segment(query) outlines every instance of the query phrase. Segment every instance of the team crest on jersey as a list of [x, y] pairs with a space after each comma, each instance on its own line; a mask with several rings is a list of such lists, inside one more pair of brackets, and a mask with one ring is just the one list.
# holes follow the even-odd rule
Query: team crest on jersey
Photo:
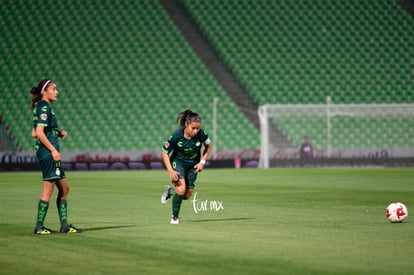
[[165, 149], [166, 148], [169, 148], [170, 145], [168, 141], [167, 140], [164, 144]]
[[45, 121], [46, 119], [47, 121], [47, 114], [44, 114], [44, 113], [40, 115], [40, 119]]
[[197, 147], [201, 146], [200, 145], [200, 141], [197, 141], [196, 144]]

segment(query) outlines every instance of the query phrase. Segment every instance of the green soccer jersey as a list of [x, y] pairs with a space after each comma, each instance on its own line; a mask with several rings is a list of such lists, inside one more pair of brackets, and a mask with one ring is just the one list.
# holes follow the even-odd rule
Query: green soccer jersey
[[[38, 125], [44, 126], [44, 132], [47, 138], [55, 148], [59, 151], [58, 136], [58, 125], [56, 116], [50, 104], [43, 100], [39, 100], [35, 105], [33, 112], [33, 126], [35, 130]], [[41, 159], [49, 155], [50, 155], [50, 151], [37, 139], [35, 148], [38, 158]]]
[[169, 154], [171, 153], [170, 157], [171, 161], [178, 161], [190, 164], [194, 164], [199, 162], [201, 157], [201, 148], [204, 143], [208, 144], [210, 141], [208, 136], [206, 132], [202, 129], [192, 138], [188, 139], [184, 137], [184, 129], [182, 128], [174, 132], [164, 144], [162, 148], [163, 151]]

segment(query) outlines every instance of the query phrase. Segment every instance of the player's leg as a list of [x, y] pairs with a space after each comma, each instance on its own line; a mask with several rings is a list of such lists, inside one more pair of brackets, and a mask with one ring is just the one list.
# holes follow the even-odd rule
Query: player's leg
[[48, 181], [43, 181], [43, 186], [39, 201], [38, 202], [37, 216], [36, 223], [34, 231], [34, 234], [40, 234], [42, 235], [55, 233], [53, 230], [49, 229], [44, 226], [44, 223], [49, 206], [49, 202], [54, 190], [54, 182]]
[[[169, 198], [173, 197], [173, 196], [175, 192], [174, 188], [170, 185], [166, 185], [165, 188], [164, 192], [162, 194], [161, 198], [161, 202], [162, 204], [166, 204]], [[175, 184], [173, 181], [172, 184]]]
[[79, 228], [77, 228], [72, 225], [68, 224], [68, 218], [67, 220], [68, 215], [67, 208], [68, 203], [67, 202], [67, 198], [70, 188], [66, 178], [63, 178], [56, 182], [56, 185], [59, 191], [58, 193], [57, 200], [56, 202], [59, 215], [60, 223], [61, 223], [60, 232], [63, 233], [79, 233], [83, 232], [83, 230]]
[[186, 173], [185, 168], [180, 162], [174, 161], [170, 164], [172, 164], [173, 169], [179, 173], [179, 179], [175, 182], [173, 182], [174, 186], [174, 188], [169, 188], [167, 187], [162, 196], [161, 201], [163, 204], [167, 200], [163, 201], [163, 196], [167, 197], [168, 196], [172, 197], [172, 213], [171, 224], [178, 224], [179, 222], [179, 214], [183, 198], [184, 195], [186, 191], [185, 174]]
[[183, 200], [187, 200], [192, 196], [193, 190], [195, 186], [195, 182], [197, 178], [197, 174], [192, 167], [184, 169], [184, 167], [180, 167], [180, 176], [185, 178], [180, 178], [178, 184], [176, 184], [175, 189], [176, 194], [173, 198], [173, 217], [171, 221], [172, 224], [179, 224], [178, 215], [179, 211]]
[[56, 200], [56, 205], [58, 210], [59, 218], [61, 224], [61, 228], [65, 228], [68, 226], [67, 219], [67, 196], [69, 192], [70, 189], [68, 184], [66, 178], [59, 180], [56, 184], [56, 185], [58, 189], [58, 194]]
[[193, 192], [193, 188], [188, 188], [185, 193], [183, 199], [184, 200], [189, 200], [187, 199], [191, 198]]
[[184, 178], [180, 178], [175, 184], [175, 194], [173, 195], [172, 206], [172, 213], [171, 224], [178, 224], [179, 222], [179, 214], [182, 203], [182, 201], [186, 191], [186, 185], [185, 180]]
[[56, 232], [45, 227], [44, 223], [49, 206], [49, 202], [54, 190], [54, 185], [57, 178], [55, 168], [56, 170], [55, 163], [51, 155], [41, 159], [39, 159], [42, 171], [43, 182], [42, 191], [38, 202], [38, 206], [36, 223], [34, 231], [34, 234], [38, 234], [43, 235], [55, 233]]
[[[169, 199], [174, 196], [175, 192], [175, 190], [171, 185], [167, 185], [166, 184], [165, 189], [161, 196], [161, 202], [162, 204], [166, 204], [168, 200]], [[176, 161], [172, 161], [171, 164], [175, 171], [176, 170], [177, 172], [177, 163]], [[172, 181], [172, 185], [176, 186], [175, 185], [179, 182], [178, 181], [176, 182]], [[180, 169], [179, 167], [178, 169]]]
[[186, 180], [186, 190], [183, 198], [184, 200], [188, 200], [192, 195], [193, 191], [195, 187], [195, 182], [197, 178], [198, 173], [196, 173], [194, 169], [191, 169], [187, 171]]

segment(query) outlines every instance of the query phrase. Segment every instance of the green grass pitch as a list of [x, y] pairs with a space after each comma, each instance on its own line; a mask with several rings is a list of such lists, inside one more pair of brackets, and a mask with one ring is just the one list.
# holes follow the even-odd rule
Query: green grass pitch
[[[409, 211], [414, 208], [414, 168], [315, 168], [295, 169], [207, 169], [198, 176], [196, 202], [190, 200], [183, 202], [180, 225], [169, 225], [171, 205], [161, 205], [160, 197], [168, 178], [166, 171], [144, 171], [66, 172], [71, 188], [68, 203], [70, 222], [86, 230], [83, 234], [39, 236], [33, 234], [37, 204], [41, 189], [40, 173], [0, 173], [0, 274], [241, 274], [412, 274], [414, 267], [414, 220], [410, 215], [404, 223], [392, 224], [385, 217], [385, 208], [390, 202], [399, 201], [405, 203]], [[59, 225], [55, 201], [56, 189], [44, 225], [57, 230]]]

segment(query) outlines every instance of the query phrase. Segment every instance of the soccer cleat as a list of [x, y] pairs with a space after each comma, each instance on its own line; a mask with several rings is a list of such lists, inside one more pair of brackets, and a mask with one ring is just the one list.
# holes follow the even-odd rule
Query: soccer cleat
[[173, 224], [179, 224], [179, 217], [175, 216], [174, 215], [171, 219], [170, 223]]
[[166, 185], [165, 189], [161, 197], [161, 202], [162, 204], [166, 204], [168, 199], [171, 197], [170, 192], [170, 191], [172, 187], [170, 185]]
[[35, 228], [34, 230], [34, 234], [39, 235], [48, 235], [57, 233], [57, 232], [47, 228], [43, 226], [44, 227], [39, 228]]
[[82, 233], [83, 231], [83, 229], [77, 228], [72, 225], [69, 225], [65, 227], [61, 227], [60, 229], [60, 233]]

